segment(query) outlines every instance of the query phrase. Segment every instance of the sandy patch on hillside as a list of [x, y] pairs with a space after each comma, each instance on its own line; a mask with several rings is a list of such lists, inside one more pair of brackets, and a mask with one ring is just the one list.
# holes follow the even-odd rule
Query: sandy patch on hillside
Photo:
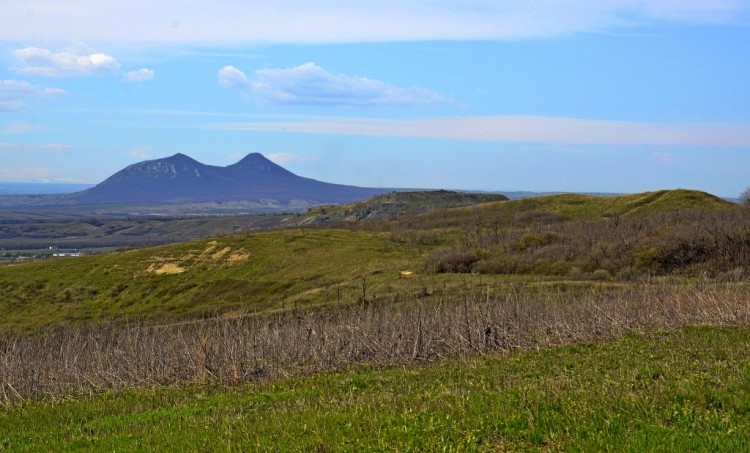
[[233, 253], [228, 256], [227, 261], [227, 262], [231, 264], [235, 264], [246, 261], [248, 260], [250, 256], [249, 252], [245, 251], [246, 250], [242, 250]]
[[148, 266], [144, 272], [148, 274], [165, 275], [177, 274], [185, 272], [192, 269], [219, 269], [237, 265], [248, 260], [251, 256], [249, 251], [241, 247], [235, 248], [228, 246], [221, 247], [215, 240], [207, 243], [206, 248], [201, 250], [192, 250], [180, 256], [155, 256], [148, 260]]
[[[214, 260], [219, 260], [224, 256], [233, 250], [229, 247], [226, 247], [222, 249], [211, 254], [211, 259]], [[208, 248], [207, 251], [209, 250]]]
[[179, 266], [174, 263], [165, 263], [161, 265], [152, 264], [146, 271], [152, 273], [159, 275], [168, 275], [177, 274], [185, 272], [185, 269]]

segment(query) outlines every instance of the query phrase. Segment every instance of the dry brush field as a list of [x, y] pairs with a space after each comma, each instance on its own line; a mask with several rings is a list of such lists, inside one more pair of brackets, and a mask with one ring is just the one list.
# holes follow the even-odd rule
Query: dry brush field
[[146, 388], [178, 384], [230, 384], [344, 370], [354, 364], [384, 365], [411, 364], [528, 349], [548, 348], [571, 343], [608, 341], [630, 332], [652, 332], [699, 325], [724, 326], [747, 326], [750, 320], [750, 286], [735, 283], [682, 285], [663, 281], [644, 281], [637, 284], [572, 284], [534, 283], [466, 284], [463, 288], [400, 300], [338, 303], [318, 310], [294, 309], [274, 314], [246, 314], [228, 319], [223, 316], [169, 325], [109, 324], [56, 329], [32, 336], [7, 335], [0, 338], [0, 398], [6, 403], [115, 389]]

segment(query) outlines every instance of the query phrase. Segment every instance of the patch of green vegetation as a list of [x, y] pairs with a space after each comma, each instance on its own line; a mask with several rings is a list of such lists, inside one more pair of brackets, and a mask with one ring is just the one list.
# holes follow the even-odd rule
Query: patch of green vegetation
[[357, 367], [348, 372], [233, 387], [197, 387], [136, 390], [49, 402], [31, 402], [0, 410], [0, 448], [14, 451], [69, 450], [145, 450], [382, 451], [503, 451], [507, 450], [660, 451], [746, 451], [750, 442], [750, 360], [746, 351], [750, 340], [750, 328], [722, 328], [700, 327], [645, 335], [631, 334], [618, 341], [602, 344], [578, 344], [547, 350], [511, 353], [469, 360], [451, 360], [422, 367], [382, 368]]
[[57, 324], [104, 321], [114, 319], [144, 319], [162, 322], [237, 310], [264, 311], [289, 307], [302, 297], [309, 306], [335, 299], [331, 292], [351, 284], [359, 286], [362, 279], [374, 290], [398, 279], [398, 270], [412, 265], [420, 256], [405, 245], [391, 242], [386, 235], [378, 233], [304, 229], [275, 231], [226, 237], [102, 255], [50, 260], [0, 267], [0, 330], [29, 331]]

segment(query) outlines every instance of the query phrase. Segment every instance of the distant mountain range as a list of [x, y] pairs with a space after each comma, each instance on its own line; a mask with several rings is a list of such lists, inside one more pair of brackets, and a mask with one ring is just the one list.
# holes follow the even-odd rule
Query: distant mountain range
[[233, 165], [222, 167], [203, 164], [186, 155], [179, 153], [167, 158], [145, 161], [131, 165], [114, 174], [101, 183], [87, 190], [65, 195], [66, 201], [78, 204], [137, 204], [160, 203], [194, 203], [238, 201], [285, 205], [297, 203], [303, 205], [351, 202], [364, 199], [378, 194], [387, 193], [390, 189], [366, 188], [328, 183], [298, 176], [269, 160], [259, 153], [252, 153]]
[[68, 193], [80, 191], [90, 188], [93, 184], [60, 183], [20, 183], [0, 182], [0, 196], [11, 195], [35, 195]]

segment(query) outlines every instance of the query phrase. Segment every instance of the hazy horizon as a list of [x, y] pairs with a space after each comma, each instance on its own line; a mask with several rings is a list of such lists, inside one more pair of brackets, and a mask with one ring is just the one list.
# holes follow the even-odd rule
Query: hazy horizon
[[0, 21], [0, 181], [6, 183], [97, 183], [130, 164], [182, 152], [206, 164], [226, 166], [255, 151], [299, 175], [329, 182], [362, 186], [501, 191], [630, 193], [673, 188], [695, 189], [731, 198], [750, 185], [750, 46], [750, 4], [739, 0], [576, 1], [489, 2], [482, 0], [421, 2], [325, 1], [311, 6], [302, 2], [254, 2], [250, 5], [221, 0], [206, 8], [204, 2], [167, 0], [155, 3], [142, 0], [104, 5], [92, 0], [71, 0], [61, 4], [44, 0], [7, 0]]

